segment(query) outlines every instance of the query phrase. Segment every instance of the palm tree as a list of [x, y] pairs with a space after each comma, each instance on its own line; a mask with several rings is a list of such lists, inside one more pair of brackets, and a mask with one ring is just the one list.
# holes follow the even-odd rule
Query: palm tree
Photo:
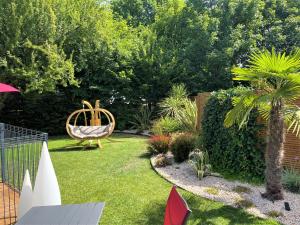
[[247, 81], [252, 87], [241, 96], [233, 99], [233, 103], [234, 107], [227, 113], [224, 124], [227, 128], [237, 123], [241, 127], [246, 124], [252, 109], [256, 108], [260, 114], [262, 118], [266, 120], [268, 128], [268, 137], [265, 155], [266, 167], [265, 175], [266, 183], [266, 192], [261, 195], [270, 200], [279, 200], [283, 199], [283, 190], [281, 181], [282, 171], [282, 164], [284, 153], [285, 127], [295, 133], [299, 137], [300, 129], [300, 108], [293, 103], [296, 99], [300, 97], [300, 50], [288, 55], [284, 53], [276, 53], [274, 49], [271, 52], [266, 50], [261, 52], [254, 53], [250, 56], [249, 65], [244, 68], [234, 67], [232, 70], [234, 77], [233, 79], [239, 81]]

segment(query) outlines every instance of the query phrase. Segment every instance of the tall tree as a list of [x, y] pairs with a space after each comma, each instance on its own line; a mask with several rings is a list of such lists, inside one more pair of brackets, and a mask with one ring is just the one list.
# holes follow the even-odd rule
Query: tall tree
[[236, 123], [242, 126], [246, 124], [252, 109], [257, 108], [263, 118], [267, 121], [268, 127], [268, 138], [265, 157], [266, 163], [266, 191], [262, 196], [272, 200], [279, 200], [283, 199], [283, 190], [281, 180], [283, 155], [284, 156], [285, 125], [299, 136], [300, 132], [300, 108], [293, 103], [294, 100], [300, 97], [300, 50], [292, 54], [288, 55], [284, 53], [276, 53], [274, 49], [272, 52], [266, 51], [251, 54], [249, 65], [245, 68], [236, 67], [231, 70], [234, 75], [234, 80], [241, 81], [246, 81], [250, 83], [252, 90], [245, 92], [242, 97], [235, 98], [233, 102], [234, 108], [227, 113], [224, 123], [227, 127], [231, 126]]
[[56, 16], [52, 6], [51, 1], [46, 1], [36, 0], [32, 1], [28, 0], [19, 0], [21, 1], [11, 0], [6, 1], [0, 0], [0, 80], [15, 83], [25, 91], [36, 90], [40, 92], [47, 91], [54, 91], [58, 85], [65, 86], [69, 84], [76, 85], [77, 83], [74, 77], [74, 66], [71, 57], [67, 57], [62, 48], [55, 41], [57, 29]]
[[126, 20], [127, 20], [129, 24], [136, 27], [136, 26], [143, 25], [149, 25], [153, 23], [155, 18], [156, 10], [156, 4], [157, 6], [156, 0], [113, 0], [111, 3], [113, 11], [115, 15], [120, 16]]

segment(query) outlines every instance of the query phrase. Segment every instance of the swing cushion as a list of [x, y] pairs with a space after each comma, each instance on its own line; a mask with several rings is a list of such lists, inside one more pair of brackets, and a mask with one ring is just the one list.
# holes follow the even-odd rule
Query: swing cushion
[[112, 126], [112, 123], [109, 124], [104, 126], [76, 126], [68, 125], [70, 131], [73, 136], [80, 139], [99, 138], [103, 137], [109, 134], [110, 131]]

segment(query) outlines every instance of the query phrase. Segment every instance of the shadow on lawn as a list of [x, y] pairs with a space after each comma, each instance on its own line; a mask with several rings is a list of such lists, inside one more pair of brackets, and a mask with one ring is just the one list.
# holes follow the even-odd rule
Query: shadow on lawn
[[[245, 225], [250, 224], [256, 224], [259, 220], [263, 221], [263, 220], [248, 214], [241, 209], [237, 209], [229, 206], [223, 205], [216, 205], [218, 203], [207, 200], [202, 199], [198, 197], [184, 194], [183, 196], [186, 200], [192, 212], [189, 217], [187, 225], [219, 225], [220, 223], [225, 224], [232, 225], [241, 224]], [[142, 213], [144, 215], [142, 219], [137, 219], [137, 224], [153, 225], [156, 224], [163, 224], [165, 209], [167, 200], [163, 203], [151, 203], [146, 207]]]
[[[154, 225], [163, 224], [164, 218], [165, 209], [165, 205], [164, 204], [156, 203], [149, 203], [146, 208], [143, 210], [141, 219], [138, 218], [137, 220], [134, 224]], [[146, 217], [146, 221], [145, 219]]]
[[151, 157], [151, 153], [147, 152], [144, 152], [138, 156], [139, 158], [144, 159], [150, 159]]
[[189, 218], [189, 224], [198, 225], [208, 224], [207, 225], [213, 224], [215, 225], [220, 224], [220, 220], [216, 220], [216, 218], [224, 220], [225, 224], [231, 225], [240, 224], [256, 224], [259, 220], [264, 221], [263, 220], [251, 215], [247, 213], [242, 209], [233, 208], [233, 207], [225, 205], [221, 205], [221, 203], [219, 203], [207, 200], [201, 198], [196, 196], [192, 196], [189, 194], [183, 194], [183, 196], [186, 200], [192, 212]]
[[50, 151], [53, 152], [68, 152], [81, 151], [85, 151], [98, 150], [98, 146], [94, 145], [96, 146], [85, 146], [87, 147], [81, 146], [70, 146], [55, 148], [51, 148]]

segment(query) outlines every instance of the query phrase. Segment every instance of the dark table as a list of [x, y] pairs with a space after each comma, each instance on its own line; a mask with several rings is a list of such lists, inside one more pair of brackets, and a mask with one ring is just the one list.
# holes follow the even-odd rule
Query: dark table
[[32, 207], [15, 225], [98, 225], [105, 203], [87, 203], [85, 204], [73, 204], [69, 205], [49, 206]]

